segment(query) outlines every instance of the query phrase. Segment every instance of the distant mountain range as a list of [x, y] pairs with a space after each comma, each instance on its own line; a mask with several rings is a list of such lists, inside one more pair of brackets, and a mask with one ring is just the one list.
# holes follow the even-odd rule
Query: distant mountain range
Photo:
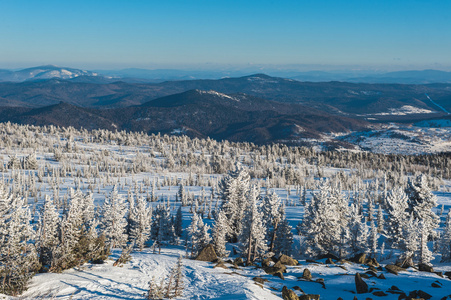
[[16, 71], [6, 70], [0, 70], [0, 81], [18, 82], [29, 81], [43, 80], [55, 78], [64, 79], [71, 79], [83, 76], [86, 77], [99, 77], [98, 73], [78, 69], [70, 68], [64, 68], [52, 65], [45, 65], [47, 66], [42, 66], [24, 69]]
[[290, 79], [269, 76], [262, 74], [255, 74], [249, 76], [211, 80], [195, 80], [169, 81], [158, 83], [128, 83], [119, 81], [111, 83], [90, 83], [74, 81], [77, 77], [67, 80], [53, 78], [48, 80], [17, 82], [0, 82], [0, 106], [43, 107], [63, 102], [77, 106], [95, 108], [112, 108], [125, 107], [142, 104], [155, 99], [196, 89], [206, 91], [212, 90], [224, 94], [234, 94], [241, 93], [264, 99], [278, 102], [300, 104], [336, 115], [363, 118], [368, 117], [395, 121], [401, 118], [405, 118], [405, 114], [393, 112], [406, 106], [417, 108], [417, 112], [431, 114], [451, 111], [451, 84], [406, 85], [396, 84], [377, 84], [334, 82], [302, 82]]
[[55, 78], [87, 83], [112, 83], [117, 81], [121, 81], [131, 83], [141, 83], [203, 79], [218, 79], [232, 77], [242, 77], [251, 74], [263, 72], [275, 77], [281, 77], [300, 81], [319, 82], [335, 81], [359, 83], [388, 83], [411, 84], [451, 83], [451, 72], [432, 70], [387, 72], [361, 71], [350, 71], [346, 70], [340, 71], [292, 71], [286, 70], [254, 68], [242, 69], [219, 70], [215, 71], [211, 70], [189, 70], [167, 69], [156, 69], [150, 70], [146, 69], [132, 68], [117, 70], [101, 70], [89, 71], [77, 69], [49, 65], [17, 70], [0, 70], [0, 82], [20, 82]]
[[109, 109], [98, 109], [78, 107], [64, 102], [54, 105], [38, 108], [10, 107], [0, 107], [0, 122], [10, 121], [19, 124], [70, 126], [78, 128], [119, 130], [142, 131], [150, 133], [185, 134], [192, 137], [204, 138], [209, 137], [220, 140], [225, 139], [232, 141], [248, 141], [261, 144], [274, 142], [297, 143], [298, 138], [320, 138], [322, 132], [339, 132], [353, 130], [362, 130], [368, 126], [367, 122], [341, 116], [333, 116], [320, 111], [297, 104], [280, 103], [242, 94], [228, 95], [212, 91], [191, 90], [182, 93], [156, 99], [137, 106]]
[[141, 131], [152, 133], [184, 134], [194, 137], [247, 141], [261, 144], [277, 142], [299, 145], [309, 140], [324, 140], [324, 134], [335, 133], [339, 135], [357, 131], [369, 130], [393, 122], [408, 124], [447, 124], [451, 118], [451, 84], [444, 83], [424, 84], [378, 84], [343, 82], [307, 82], [261, 74], [228, 78], [167, 81], [161, 82], [127, 82], [101, 76], [92, 72], [49, 66], [48, 70], [42, 67], [17, 71], [10, 77], [26, 79], [19, 82], [0, 82], [0, 122], [9, 121], [22, 124], [72, 126], [79, 128]]

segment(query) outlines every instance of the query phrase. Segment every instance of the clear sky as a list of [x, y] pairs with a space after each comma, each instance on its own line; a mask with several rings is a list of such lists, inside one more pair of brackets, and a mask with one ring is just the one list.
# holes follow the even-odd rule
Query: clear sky
[[309, 65], [313, 69], [330, 66], [350, 66], [356, 68], [382, 68], [418, 69], [431, 68], [451, 70], [451, 0], [299, 0], [295, 1], [205, 0], [156, 1], [134, 0], [123, 1], [107, 0], [96, 1], [70, 0], [0, 0], [0, 68], [15, 68], [49, 64], [83, 68], [183, 68], [187, 67], [206, 68], [218, 66], [244, 66], [255, 65], [296, 66]]

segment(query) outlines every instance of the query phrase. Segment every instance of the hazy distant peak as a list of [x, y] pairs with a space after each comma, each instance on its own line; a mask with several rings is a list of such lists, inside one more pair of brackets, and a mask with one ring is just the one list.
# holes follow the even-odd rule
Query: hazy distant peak
[[89, 71], [71, 68], [64, 67], [60, 67], [55, 65], [45, 65], [29, 68], [23, 69], [18, 71], [14, 71], [7, 73], [0, 73], [0, 81], [8, 81], [17, 82], [39, 80], [43, 80], [55, 78], [62, 79], [70, 79], [75, 78], [81, 76], [99, 76], [97, 73]]

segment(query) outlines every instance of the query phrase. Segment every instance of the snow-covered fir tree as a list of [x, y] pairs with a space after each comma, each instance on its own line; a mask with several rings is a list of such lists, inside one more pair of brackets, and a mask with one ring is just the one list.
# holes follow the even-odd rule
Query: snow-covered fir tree
[[70, 193], [70, 202], [68, 210], [64, 212], [60, 225], [59, 232], [60, 230], [60, 242], [57, 249], [54, 250], [52, 265], [50, 271], [61, 271], [79, 264], [80, 254], [77, 250], [80, 241], [83, 235], [83, 195], [80, 190], [75, 191], [71, 188]]
[[263, 214], [258, 203], [259, 197], [259, 191], [255, 185], [251, 187], [248, 195], [249, 203], [245, 212], [242, 229], [239, 239], [243, 248], [243, 254], [245, 255], [247, 263], [249, 264], [256, 260], [265, 256], [268, 248], [265, 236], [266, 229], [263, 223]]
[[407, 212], [408, 204], [408, 199], [405, 193], [402, 188], [398, 187], [390, 191], [386, 199], [387, 211], [388, 218], [385, 224], [385, 232], [388, 238], [389, 245], [396, 249], [405, 249], [405, 233], [407, 226], [409, 215]]
[[355, 255], [359, 253], [365, 253], [369, 252], [368, 246], [369, 230], [366, 221], [365, 217], [361, 214], [357, 204], [353, 203], [350, 207], [349, 213], [350, 211], [349, 224], [349, 238], [348, 243], [351, 254]]
[[267, 229], [266, 234], [266, 239], [269, 243], [269, 251], [273, 252], [274, 248], [274, 244], [276, 239], [277, 233], [277, 229], [282, 217], [281, 214], [281, 202], [277, 194], [273, 191], [272, 193], [264, 197], [262, 202], [262, 206], [263, 220]]
[[102, 215], [101, 224], [102, 232], [106, 239], [106, 243], [110, 249], [112, 248], [121, 247], [125, 245], [127, 241], [126, 229], [127, 223], [126, 217], [127, 211], [127, 206], [125, 201], [123, 197], [118, 194], [117, 187], [115, 186], [107, 198], [106, 198], [102, 207]]
[[37, 240], [36, 242], [38, 250], [39, 256], [39, 261], [43, 267], [47, 267], [47, 268], [51, 265], [53, 257], [52, 258], [53, 253], [59, 242], [59, 226], [60, 221], [58, 213], [56, 207], [53, 202], [50, 196], [46, 195], [44, 200], [44, 204], [40, 212], [38, 224], [37, 235]]
[[190, 226], [188, 228], [188, 236], [190, 244], [191, 252], [191, 257], [196, 257], [199, 253], [211, 240], [208, 230], [209, 230], [209, 226], [205, 224], [202, 219], [198, 214], [194, 212], [192, 218]]
[[181, 201], [182, 206], [188, 206], [188, 198], [187, 193], [186, 193], [183, 185], [181, 184], [180, 183], [179, 188], [177, 195], [179, 201]]
[[420, 233], [420, 221], [411, 215], [408, 218], [404, 228], [404, 245], [400, 249], [403, 251], [400, 257], [400, 261], [402, 266], [414, 266], [414, 258], [419, 248], [421, 231]]
[[177, 237], [181, 237], [182, 236], [183, 226], [183, 219], [182, 210], [182, 206], [179, 206], [177, 210], [174, 222], [174, 230]]
[[33, 152], [25, 158], [24, 164], [24, 168], [27, 169], [31, 170], [35, 170], [38, 168], [38, 164], [36, 156], [37, 155]]
[[0, 293], [15, 295], [22, 293], [27, 287], [28, 281], [37, 270], [38, 264], [38, 259], [36, 249], [32, 241], [35, 237], [35, 232], [30, 224], [31, 216], [28, 207], [23, 198], [15, 196], [6, 192], [4, 186], [0, 183], [0, 274]]
[[246, 196], [249, 190], [249, 186], [250, 176], [240, 164], [237, 164], [234, 171], [229, 172], [221, 181], [219, 185], [219, 192], [222, 203], [221, 207], [229, 221], [228, 226], [229, 224], [228, 236], [231, 241], [236, 241], [241, 231], [242, 226], [242, 222], [248, 203]]
[[371, 248], [371, 256], [374, 258], [376, 258], [378, 246], [378, 240], [379, 236], [377, 228], [373, 220], [370, 224], [370, 238], [369, 240]]
[[274, 248], [272, 252], [276, 254], [284, 254], [290, 256], [292, 252], [293, 239], [292, 226], [288, 222], [286, 218], [284, 206], [282, 204], [279, 209], [279, 215], [281, 219], [278, 224], [276, 231], [276, 237], [274, 243]]
[[142, 196], [138, 196], [137, 200], [130, 213], [131, 224], [130, 233], [129, 239], [132, 241], [133, 245], [141, 251], [150, 237], [152, 212], [150, 207], [147, 205], [147, 201]]
[[224, 257], [228, 256], [229, 252], [226, 249], [228, 226], [228, 220], [225, 214], [221, 209], [216, 215], [213, 230], [213, 235], [212, 233], [213, 239], [213, 244], [216, 254], [220, 257]]
[[445, 226], [439, 240], [438, 249], [442, 256], [441, 260], [445, 262], [451, 261], [451, 209], [446, 216]]
[[329, 183], [323, 182], [318, 193], [314, 194], [312, 201], [305, 207], [305, 213], [302, 225], [302, 233], [304, 237], [305, 246], [305, 254], [314, 257], [327, 254], [339, 255], [339, 245], [341, 244], [342, 224], [340, 213], [341, 206], [337, 205], [339, 202], [337, 198], [331, 197], [332, 192]]
[[431, 210], [437, 206], [437, 200], [436, 196], [432, 193], [428, 185], [427, 180], [425, 175], [419, 175], [413, 180], [408, 180], [408, 185], [406, 189], [406, 193], [408, 197], [408, 205], [407, 212], [413, 215], [413, 217], [422, 223], [423, 229], [426, 233], [428, 239], [435, 237], [436, 234], [434, 230], [438, 228], [439, 222], [439, 217]]
[[170, 208], [164, 204], [160, 204], [154, 208], [152, 215], [151, 234], [151, 238], [154, 244], [153, 248], [158, 247], [160, 254], [161, 250], [161, 247], [166, 244], [173, 244], [176, 239], [175, 232], [171, 217]]
[[428, 227], [426, 226], [425, 225], [423, 221], [419, 221], [419, 251], [418, 256], [419, 263], [423, 264], [430, 265], [431, 260], [434, 258], [432, 252], [429, 250], [428, 245], [428, 236], [430, 233]]

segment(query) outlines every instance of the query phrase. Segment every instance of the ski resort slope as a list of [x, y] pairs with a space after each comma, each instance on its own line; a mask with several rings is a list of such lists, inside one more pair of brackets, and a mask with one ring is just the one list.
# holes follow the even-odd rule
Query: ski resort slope
[[[142, 252], [132, 252], [132, 261], [120, 267], [114, 267], [112, 262], [120, 256], [120, 251], [115, 251], [106, 264], [86, 264], [79, 268], [67, 270], [60, 274], [51, 273], [37, 274], [32, 280], [28, 290], [20, 298], [31, 299], [144, 299], [149, 287], [149, 282], [154, 275], [157, 283], [167, 276], [176, 263], [179, 256], [186, 254], [182, 248], [163, 248], [161, 254], [154, 254], [148, 247]], [[183, 296], [176, 299], [232, 299], [236, 300], [247, 299], [264, 300], [281, 299], [269, 290], [256, 285], [252, 278], [262, 271], [246, 268], [238, 273], [231, 269], [213, 268], [214, 264], [187, 259], [183, 259], [184, 269], [184, 287]]]

